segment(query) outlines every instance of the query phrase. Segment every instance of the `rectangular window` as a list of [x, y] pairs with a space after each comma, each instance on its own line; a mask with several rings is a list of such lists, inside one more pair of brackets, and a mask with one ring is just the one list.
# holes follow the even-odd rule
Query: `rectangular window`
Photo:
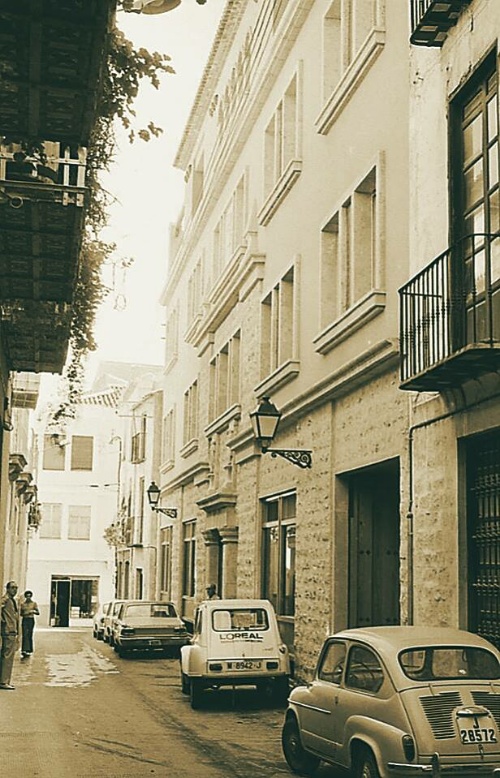
[[161, 529], [161, 539], [160, 580], [161, 592], [169, 597], [171, 596], [172, 557], [172, 542], [173, 530], [172, 525]]
[[378, 209], [376, 168], [373, 168], [321, 230], [321, 325], [324, 327], [347, 311], [357, 302], [376, 288], [376, 270], [380, 260], [380, 247], [381, 233]]
[[58, 503], [43, 503], [41, 509], [40, 538], [47, 539], [61, 539], [61, 528], [62, 504]]
[[76, 435], [72, 436], [71, 453], [71, 471], [91, 471], [93, 468], [93, 436], [80, 436]]
[[183, 596], [189, 597], [193, 597], [195, 593], [196, 583], [196, 541], [195, 537], [196, 529], [196, 520], [191, 520], [183, 524]]
[[381, 0], [333, 0], [328, 9], [323, 19], [323, 87], [325, 100], [332, 93], [346, 71], [359, 53], [376, 24], [377, 10]]
[[70, 505], [68, 509], [68, 540], [90, 540], [91, 515], [91, 506], [85, 505]]
[[261, 369], [263, 378], [268, 375], [288, 361], [295, 357], [295, 292], [294, 283], [295, 270], [291, 268], [263, 301], [261, 308]]
[[[140, 430], [133, 434], [131, 442], [131, 460], [132, 464], [137, 464], [144, 461], [146, 453], [146, 437], [147, 419], [146, 415], [142, 415], [140, 419]], [[135, 425], [135, 418], [134, 420], [134, 427]]]
[[44, 435], [43, 440], [43, 470], [55, 470], [62, 471], [65, 467], [65, 447], [62, 443], [62, 438], [58, 435], [55, 434], [51, 435]]
[[173, 462], [175, 457], [175, 414], [174, 409], [171, 409], [164, 418], [163, 421], [162, 449], [163, 453], [163, 462]]
[[295, 75], [278, 106], [266, 129], [264, 139], [264, 183], [267, 196], [284, 174], [291, 162], [300, 158], [300, 132], [298, 90], [298, 76]]
[[246, 176], [243, 175], [224, 210], [214, 232], [213, 251], [213, 282], [215, 283], [225, 267], [230, 261], [238, 248], [242, 244], [246, 227], [247, 213]]
[[262, 500], [263, 522], [263, 597], [271, 601], [278, 615], [287, 616], [294, 616], [295, 580], [295, 547], [296, 525], [296, 493], [293, 492]]
[[179, 319], [177, 306], [170, 313], [167, 319], [165, 336], [166, 342], [166, 357], [165, 364], [168, 365], [176, 359], [178, 355], [178, 334], [179, 326], [178, 319]]
[[184, 445], [198, 437], [198, 384], [196, 380], [184, 395]]
[[500, 335], [500, 241], [496, 235], [500, 228], [499, 149], [497, 55], [494, 51], [453, 102], [451, 108], [452, 131], [450, 155], [454, 162], [451, 181], [452, 220], [454, 243], [460, 242], [460, 249], [453, 252], [453, 282], [456, 286], [455, 295], [465, 299], [465, 311], [459, 311], [453, 323], [453, 335], [458, 347], [464, 342], [497, 341]]
[[210, 419], [214, 420], [224, 413], [231, 406], [238, 403], [240, 399], [240, 332], [237, 332], [220, 351], [210, 364], [210, 400], [209, 405]]

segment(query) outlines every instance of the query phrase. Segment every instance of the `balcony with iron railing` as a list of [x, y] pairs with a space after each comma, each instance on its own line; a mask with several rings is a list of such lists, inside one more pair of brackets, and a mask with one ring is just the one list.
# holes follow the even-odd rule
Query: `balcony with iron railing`
[[465, 237], [440, 255], [400, 289], [400, 327], [401, 389], [419, 391], [440, 391], [461, 386], [466, 381], [500, 369], [500, 233], [490, 234], [477, 233]]
[[411, 33], [410, 42], [415, 45], [421, 45], [439, 47], [443, 45], [449, 30], [457, 21], [464, 8], [470, 4], [471, 0], [410, 0], [411, 24]]

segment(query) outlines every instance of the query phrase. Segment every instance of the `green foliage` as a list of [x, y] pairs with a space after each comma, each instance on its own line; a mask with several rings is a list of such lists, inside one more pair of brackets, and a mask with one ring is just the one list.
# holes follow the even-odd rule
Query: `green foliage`
[[[97, 311], [107, 293], [102, 281], [101, 270], [103, 263], [116, 252], [116, 245], [99, 240], [100, 231], [106, 226], [108, 219], [107, 211], [112, 196], [100, 185], [99, 174], [108, 170], [113, 159], [116, 144], [115, 129], [117, 119], [128, 132], [128, 138], [131, 143], [138, 139], [148, 141], [162, 133], [162, 129], [150, 121], [145, 128], [134, 129], [133, 124], [136, 117], [133, 104], [139, 92], [141, 82], [144, 78], [158, 90], [161, 73], [174, 73], [168, 55], [148, 52], [145, 48], [134, 49], [133, 45], [116, 26], [110, 33], [106, 65], [102, 80], [98, 108], [98, 117], [93, 130], [87, 154], [87, 183], [89, 194], [86, 211], [86, 223], [73, 302], [70, 336], [70, 359], [64, 374], [65, 389], [64, 398], [53, 415], [53, 421], [59, 423], [67, 418], [73, 418], [83, 385], [85, 357], [97, 348], [93, 333]], [[36, 142], [29, 140], [30, 150], [38, 149]]]

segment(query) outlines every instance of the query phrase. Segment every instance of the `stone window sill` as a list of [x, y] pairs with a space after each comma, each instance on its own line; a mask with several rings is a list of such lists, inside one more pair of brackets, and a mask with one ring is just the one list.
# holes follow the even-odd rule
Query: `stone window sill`
[[386, 293], [382, 291], [373, 290], [362, 298], [340, 317], [335, 321], [329, 325], [315, 337], [313, 341], [316, 351], [322, 354], [326, 354], [344, 340], [349, 337], [357, 330], [369, 321], [384, 311], [386, 303]]

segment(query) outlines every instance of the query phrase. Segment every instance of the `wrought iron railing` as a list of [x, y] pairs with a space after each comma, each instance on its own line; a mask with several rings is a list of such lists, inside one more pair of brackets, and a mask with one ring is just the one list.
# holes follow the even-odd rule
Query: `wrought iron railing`
[[467, 346], [500, 346], [500, 233], [491, 234], [477, 233], [465, 237], [440, 255], [400, 289], [400, 331], [401, 379], [403, 383], [445, 361]]

